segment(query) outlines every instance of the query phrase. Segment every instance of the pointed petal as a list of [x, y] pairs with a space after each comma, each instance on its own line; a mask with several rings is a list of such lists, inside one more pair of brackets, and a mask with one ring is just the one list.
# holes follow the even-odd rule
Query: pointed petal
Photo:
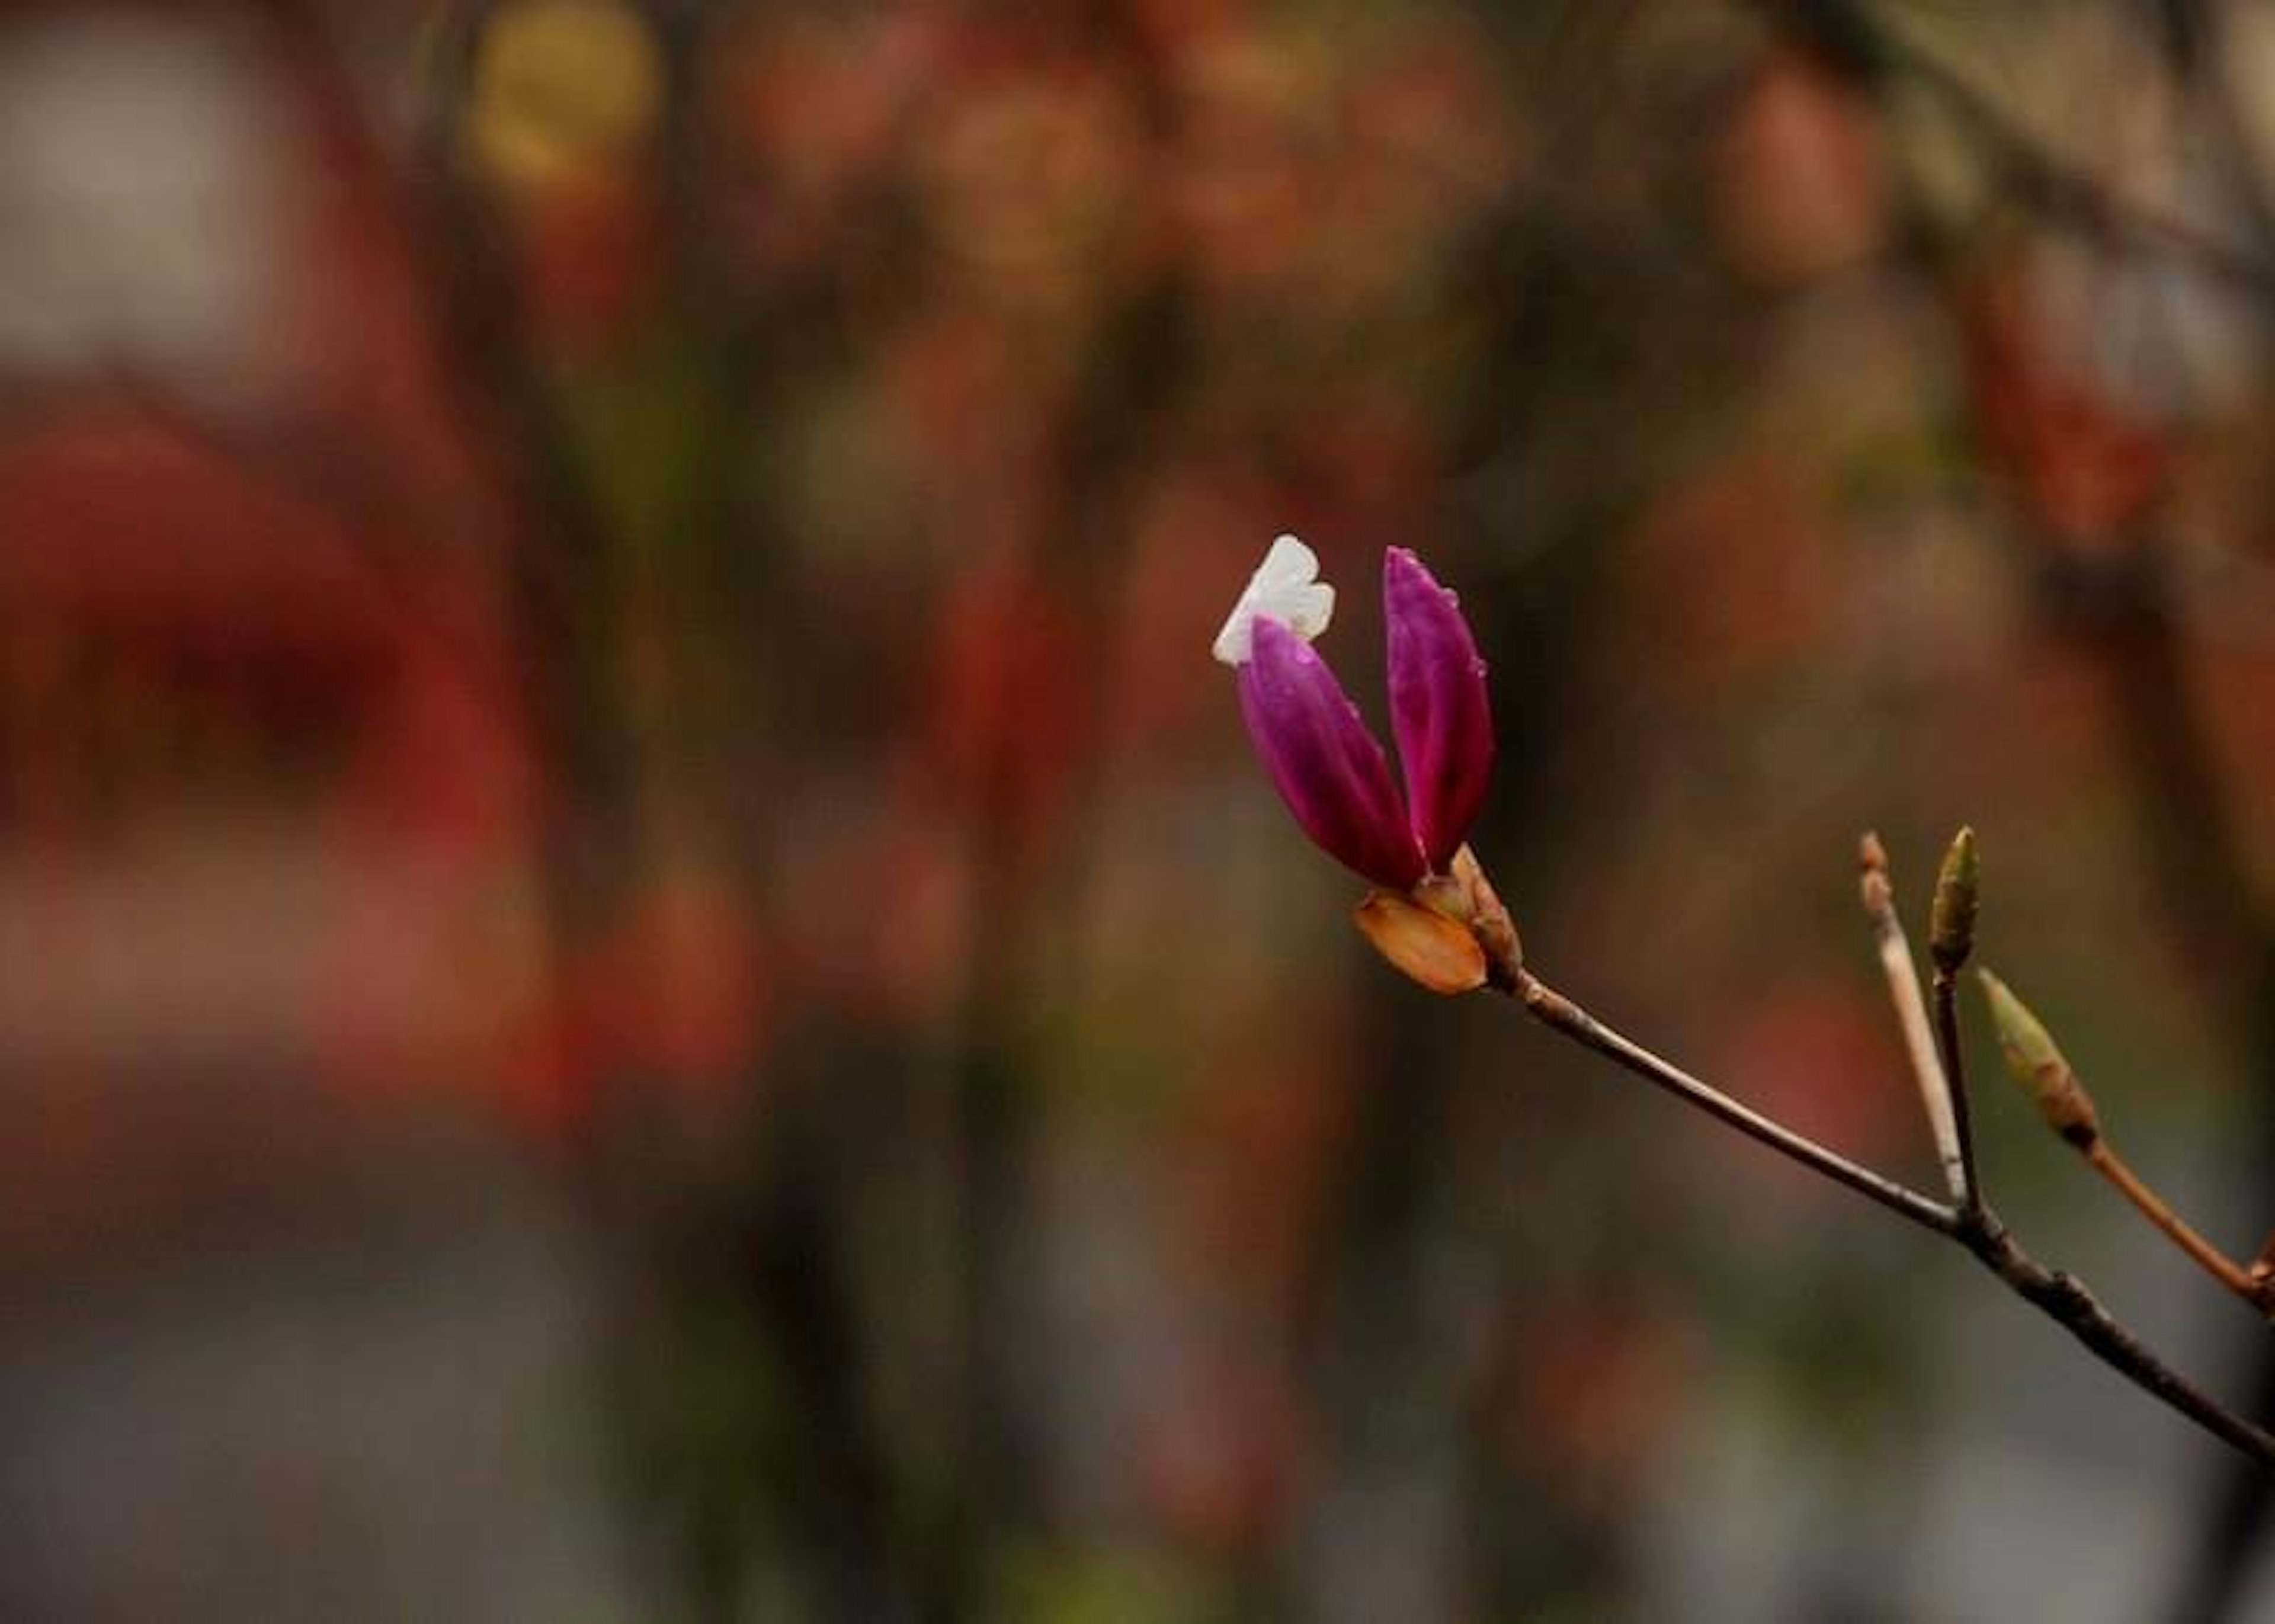
[[1253, 626], [1252, 658], [1237, 671], [1242, 711], [1255, 744], [1280, 793], [1307, 835], [1323, 850], [1375, 884], [1403, 892], [1422, 878], [1424, 865], [1401, 805], [1386, 757], [1330, 668], [1301, 637], [1273, 620], [1258, 619]]
[[1332, 617], [1335, 596], [1334, 587], [1318, 580], [1319, 561], [1314, 552], [1292, 534], [1281, 534], [1275, 540], [1241, 594], [1213, 645], [1213, 654], [1220, 662], [1237, 668], [1251, 658], [1253, 623], [1258, 617], [1276, 620], [1308, 641], [1324, 633]]
[[1443, 872], [1475, 820], [1489, 782], [1494, 744], [1483, 662], [1454, 594], [1438, 584], [1411, 551], [1392, 548], [1386, 555], [1384, 584], [1389, 692], [1394, 733], [1404, 775], [1413, 827], [1432, 871]]

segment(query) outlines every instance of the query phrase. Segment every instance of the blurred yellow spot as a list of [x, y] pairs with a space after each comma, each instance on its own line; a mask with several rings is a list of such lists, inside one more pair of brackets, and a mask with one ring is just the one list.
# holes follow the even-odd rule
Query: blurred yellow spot
[[591, 178], [614, 167], [646, 138], [655, 120], [662, 89], [662, 64], [646, 20], [621, 0], [518, 0], [496, 12], [481, 36], [465, 135], [470, 158], [480, 171], [500, 185], [518, 189], [548, 189]]

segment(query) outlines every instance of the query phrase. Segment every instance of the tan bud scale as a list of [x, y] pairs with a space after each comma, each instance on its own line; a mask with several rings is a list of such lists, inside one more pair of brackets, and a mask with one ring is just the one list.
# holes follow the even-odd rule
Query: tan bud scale
[[1389, 892], [1374, 891], [1354, 910], [1353, 921], [1372, 946], [1391, 964], [1427, 990], [1447, 995], [1462, 993], [1484, 986], [1487, 978], [1485, 954], [1469, 928], [1441, 912]]

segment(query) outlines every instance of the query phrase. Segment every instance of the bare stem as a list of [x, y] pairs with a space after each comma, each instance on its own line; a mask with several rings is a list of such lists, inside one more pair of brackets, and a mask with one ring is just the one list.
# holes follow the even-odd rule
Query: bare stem
[[2083, 1152], [2090, 1165], [2157, 1227], [2222, 1285], [2264, 1312], [2269, 1307], [2268, 1294], [2262, 1283], [2180, 1217], [2152, 1188], [2141, 1180], [2104, 1137], [2097, 1137]]
[[1961, 1199], [1961, 1209], [1980, 1208], [1983, 1199], [1979, 1171], [1974, 1146], [1963, 1060], [1959, 1036], [1955, 971], [1939, 967], [1932, 974], [1931, 997], [1936, 1046], [1947, 1082], [1961, 1164], [1966, 1176], [1966, 1193]]
[[1986, 1205], [1954, 1208], [1871, 1170], [1754, 1111], [1599, 1021], [1573, 1001], [1520, 966], [1511, 965], [1493, 982], [1544, 1025], [1656, 1085], [1772, 1150], [1916, 1224], [1958, 1243], [2022, 1297], [2067, 1329], [2107, 1367], [2264, 1466], [2275, 1468], [2275, 1436], [2241, 1416], [2173, 1370], [2146, 1343], [2110, 1315], [2082, 1283], [2065, 1272], [2047, 1269], [2025, 1251]]
[[1940, 1060], [1908, 942], [1893, 905], [1885, 852], [1876, 835], [1867, 834], [1861, 842], [1862, 895], [1923, 1106], [1929, 1122], [1947, 1190], [1962, 1209], [1975, 1204], [1970, 1162], [1964, 1151], [1952, 1084]]
[[1747, 1137], [1922, 1227], [1944, 1235], [1955, 1234], [1959, 1222], [1956, 1210], [1863, 1166], [1758, 1113], [1606, 1025], [1567, 997], [1520, 968], [1510, 991], [1535, 1019], [1700, 1109]]

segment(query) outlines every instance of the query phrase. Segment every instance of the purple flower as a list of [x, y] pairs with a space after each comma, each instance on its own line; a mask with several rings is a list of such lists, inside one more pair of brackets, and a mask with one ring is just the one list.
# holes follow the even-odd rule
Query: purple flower
[[1494, 749], [1483, 663], [1453, 593], [1439, 585], [1411, 551], [1394, 548], [1385, 554], [1384, 590], [1392, 726], [1406, 782], [1402, 801], [1384, 753], [1331, 669], [1309, 646], [1332, 616], [1334, 590], [1317, 580], [1317, 557], [1292, 535], [1277, 539], [1217, 638], [1215, 656], [1236, 668], [1243, 714], [1264, 764], [1298, 823], [1316, 845], [1378, 886], [1405, 893], [1430, 873], [1445, 873], [1480, 808]]

